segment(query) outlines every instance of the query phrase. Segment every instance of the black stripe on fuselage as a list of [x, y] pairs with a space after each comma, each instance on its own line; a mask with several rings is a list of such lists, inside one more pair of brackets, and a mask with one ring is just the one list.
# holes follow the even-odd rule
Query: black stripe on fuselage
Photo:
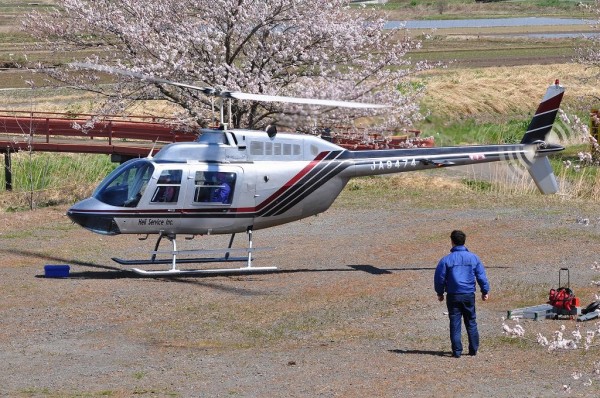
[[329, 161], [326, 166], [315, 175], [315, 179], [301, 190], [297, 191], [294, 197], [289, 199], [284, 207], [283, 207], [274, 215], [279, 215], [284, 213], [300, 202], [315, 191], [324, 185], [341, 172], [354, 163], [350, 162], [345, 162], [337, 160]]
[[311, 170], [298, 181], [275, 200], [257, 213], [257, 216], [266, 217], [281, 214], [288, 210], [328, 181], [343, 169], [337, 170], [335, 174], [330, 174], [341, 164], [336, 160], [344, 151], [332, 151]]
[[480, 153], [497, 153], [501, 154], [505, 151], [513, 151], [523, 149], [517, 144], [507, 144], [505, 145], [477, 145], [458, 147], [411, 148], [405, 149], [368, 150], [366, 151], [348, 151], [338, 158], [338, 160], [345, 159], [352, 159], [356, 161], [365, 160], [369, 160], [385, 158], [413, 158], [442, 156], [455, 157], [465, 155]]

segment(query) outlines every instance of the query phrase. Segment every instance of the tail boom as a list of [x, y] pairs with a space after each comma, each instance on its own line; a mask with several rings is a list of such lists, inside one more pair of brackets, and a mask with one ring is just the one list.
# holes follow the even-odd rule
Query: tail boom
[[551, 166], [547, 156], [564, 149], [564, 147], [546, 142], [546, 136], [551, 130], [560, 106], [565, 89], [557, 81], [550, 86], [538, 107], [520, 144], [506, 145], [488, 145], [406, 149], [365, 151], [346, 151], [341, 159], [351, 162], [351, 166], [345, 169], [343, 173], [348, 177], [367, 176], [387, 174], [443, 167], [447, 167], [507, 160], [516, 160], [525, 165], [540, 191], [545, 194], [557, 193], [558, 185]]

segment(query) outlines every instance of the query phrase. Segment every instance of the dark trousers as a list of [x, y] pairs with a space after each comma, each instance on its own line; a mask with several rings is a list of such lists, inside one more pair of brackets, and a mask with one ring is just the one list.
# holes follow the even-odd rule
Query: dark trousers
[[450, 323], [450, 337], [453, 356], [461, 356], [463, 349], [461, 339], [461, 320], [463, 318], [468, 337], [469, 345], [469, 354], [475, 354], [479, 346], [479, 337], [476, 320], [475, 299], [475, 293], [469, 294], [448, 294], [446, 299]]

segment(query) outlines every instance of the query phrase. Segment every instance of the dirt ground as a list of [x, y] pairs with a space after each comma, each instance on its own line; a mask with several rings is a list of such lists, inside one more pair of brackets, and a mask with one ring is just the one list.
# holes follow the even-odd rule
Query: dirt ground
[[[66, 206], [26, 212], [0, 214], [0, 364], [0, 396], [14, 397], [131, 396], [166, 397], [387, 397], [476, 396], [499, 397], [596, 396], [600, 395], [599, 347], [551, 352], [536, 343], [537, 332], [549, 338], [564, 324], [567, 338], [578, 324], [571, 320], [520, 321], [526, 332], [524, 340], [504, 336], [501, 319], [511, 309], [545, 302], [549, 288], [558, 286], [558, 269], [569, 267], [571, 286], [584, 305], [593, 300], [598, 289], [589, 283], [598, 275], [590, 266], [599, 259], [600, 229], [597, 204], [584, 204], [558, 196], [505, 198], [459, 192], [448, 195], [442, 190], [427, 194], [375, 194], [346, 190], [330, 210], [317, 217], [254, 233], [254, 246], [275, 248], [257, 254], [255, 265], [276, 265], [280, 271], [261, 275], [167, 278], [143, 278], [120, 268], [110, 257], [138, 257], [149, 252], [154, 242], [138, 240], [136, 236], [103, 237], [81, 229], [64, 217]], [[451, 358], [445, 304], [438, 302], [431, 283], [436, 262], [449, 250], [449, 232], [456, 227], [467, 231], [467, 246], [484, 260], [492, 288], [490, 301], [477, 303], [482, 348], [476, 357]], [[203, 246], [222, 247], [227, 241], [222, 237], [204, 237], [191, 241], [180, 239], [181, 249]], [[68, 264], [72, 268], [68, 279], [44, 278], [45, 264]], [[594, 321], [579, 323], [582, 333], [598, 328]]]

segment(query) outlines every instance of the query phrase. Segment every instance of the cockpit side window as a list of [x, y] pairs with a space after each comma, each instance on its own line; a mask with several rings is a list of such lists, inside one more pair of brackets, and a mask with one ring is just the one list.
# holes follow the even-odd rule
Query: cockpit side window
[[141, 198], [154, 171], [154, 166], [150, 163], [146, 161], [133, 161], [135, 162], [124, 164], [105, 179], [94, 194], [95, 198], [104, 203], [109, 205], [123, 207], [135, 207]]
[[227, 204], [231, 204], [235, 187], [236, 177], [237, 177], [236, 173], [208, 171], [197, 171], [195, 175], [195, 182], [194, 203], [204, 203]]
[[163, 170], [160, 175], [157, 182], [157, 186], [151, 200], [151, 203], [175, 203], [178, 201], [181, 184], [182, 170]]

